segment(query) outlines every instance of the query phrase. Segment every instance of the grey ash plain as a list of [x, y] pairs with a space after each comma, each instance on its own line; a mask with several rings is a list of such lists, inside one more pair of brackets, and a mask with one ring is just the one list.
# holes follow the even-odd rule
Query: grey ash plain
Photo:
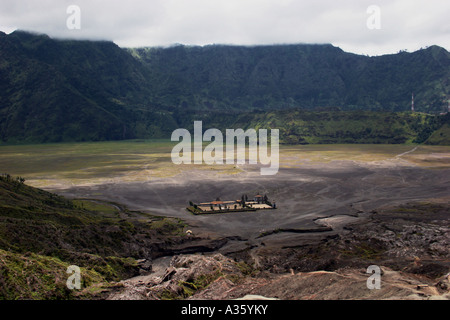
[[[286, 232], [260, 238], [262, 232], [287, 228], [292, 229], [319, 228], [325, 225], [331, 226], [336, 233], [348, 223], [363, 219], [379, 208], [429, 199], [442, 199], [447, 197], [450, 184], [450, 168], [430, 168], [413, 165], [395, 159], [391, 161], [375, 162], [366, 162], [337, 160], [326, 163], [317, 163], [301, 165], [289, 168], [281, 168], [277, 174], [272, 176], [260, 176], [258, 166], [243, 165], [237, 174], [220, 174], [214, 171], [200, 170], [185, 170], [173, 177], [157, 178], [144, 182], [125, 182], [101, 184], [92, 186], [76, 186], [52, 191], [68, 197], [94, 198], [122, 203], [134, 210], [141, 210], [159, 215], [183, 219], [196, 234], [207, 235], [214, 237], [238, 237], [252, 243], [282, 242], [293, 245], [309, 239], [314, 233], [303, 234]], [[223, 199], [239, 199], [243, 193], [250, 197], [257, 193], [267, 194], [270, 200], [275, 200], [277, 204], [276, 210], [205, 215], [193, 215], [186, 210], [189, 201], [198, 202], [213, 200], [219, 197]]]

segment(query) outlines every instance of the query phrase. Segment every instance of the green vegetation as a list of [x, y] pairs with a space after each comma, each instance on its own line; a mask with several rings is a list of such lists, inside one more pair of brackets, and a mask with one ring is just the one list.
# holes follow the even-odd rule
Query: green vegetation
[[66, 285], [66, 281], [68, 277], [66, 270], [70, 264], [55, 257], [45, 256], [29, 252], [21, 254], [11, 252], [0, 249], [0, 300], [27, 299], [45, 300], [52, 299], [71, 299], [83, 296], [87, 298], [97, 291], [101, 291], [106, 286], [104, 276], [92, 269], [81, 268], [81, 273], [82, 287], [91, 289], [88, 291], [78, 292], [69, 290]]
[[177, 284], [181, 288], [181, 292], [180, 296], [168, 298], [168, 300], [179, 299], [187, 299], [198, 291], [207, 288], [209, 285], [220, 277], [225, 275], [217, 269], [214, 273], [202, 274], [197, 277], [190, 282], [188, 281], [181, 281]]
[[193, 206], [188, 206], [186, 209], [190, 212], [195, 215], [201, 214], [202, 213], [202, 209], [201, 211], [197, 206], [197, 208]]
[[[402, 53], [377, 57], [368, 57], [347, 53], [331, 45], [282, 45], [249, 47], [216, 45], [201, 47], [176, 46], [167, 48], [121, 49], [112, 42], [98, 41], [70, 41], [54, 40], [46, 36], [17, 31], [7, 35], [1, 32], [0, 67], [0, 144], [169, 138], [174, 128], [190, 128], [194, 120], [203, 120], [205, 127], [228, 128], [247, 126], [279, 127], [284, 143], [402, 143], [410, 141], [423, 142], [440, 126], [442, 120], [425, 115], [409, 115], [400, 113], [410, 109], [411, 92], [415, 93], [417, 111], [436, 114], [442, 111], [449, 92], [450, 55], [445, 49], [435, 46], [412, 53]], [[346, 113], [355, 110], [385, 112], [380, 114], [363, 112]]]
[[160, 234], [171, 235], [176, 235], [180, 236], [184, 235], [183, 229], [187, 226], [183, 221], [177, 218], [155, 217], [154, 217], [150, 226], [150, 229], [155, 230]]
[[347, 53], [329, 44], [320, 45], [294, 44], [292, 45], [258, 46], [236, 46], [214, 45], [200, 47], [196, 46], [175, 46], [167, 48], [143, 48], [125, 49], [134, 57], [151, 71], [150, 78], [158, 100], [161, 104], [189, 109], [252, 110], [256, 111], [300, 107], [308, 109], [315, 109], [321, 107], [342, 107], [348, 110], [359, 109], [372, 110], [405, 111], [410, 109], [411, 93], [415, 93], [418, 112], [441, 111], [444, 104], [443, 100], [449, 92], [448, 82], [450, 61], [450, 55], [445, 49], [435, 46], [412, 53], [402, 53], [377, 57], [370, 57]]
[[120, 209], [113, 205], [108, 203], [98, 202], [94, 200], [83, 200], [79, 199], [81, 200], [73, 200], [72, 203], [78, 208], [85, 209], [89, 211], [93, 211], [103, 213], [101, 214], [119, 217], [119, 215]]
[[247, 276], [251, 276], [255, 274], [257, 271], [256, 269], [244, 261], [240, 261], [236, 264], [239, 269], [243, 275]]
[[426, 144], [435, 145], [450, 145], [450, 124], [446, 123], [440, 128], [431, 134], [431, 136], [426, 140]]
[[[139, 214], [122, 208], [123, 212], [110, 204], [97, 201], [80, 200], [72, 201], [51, 193], [25, 185], [22, 181], [4, 173], [0, 178], [0, 299], [51, 299], [86, 298], [108, 286], [108, 282], [114, 281], [137, 274], [139, 268], [135, 259], [148, 258], [159, 249], [154, 245], [154, 239], [183, 237], [184, 224], [178, 220], [146, 215], [133, 218]], [[66, 270], [69, 265], [78, 265], [82, 271], [82, 292], [66, 290], [65, 283], [68, 277]]]
[[[230, 127], [247, 128], [278, 128], [280, 132], [280, 139], [283, 144], [344, 144], [348, 143], [385, 144], [422, 143], [437, 129], [450, 122], [450, 116], [435, 116], [422, 113], [395, 112], [347, 111], [333, 112], [329, 111], [315, 112], [296, 110], [287, 110], [283, 111], [275, 111], [254, 115], [243, 114], [228, 122], [226, 117], [222, 116], [222, 122]], [[218, 124], [214, 118], [211, 122]]]
[[371, 244], [369, 243], [361, 243], [361, 244], [357, 246], [351, 250], [341, 250], [341, 253], [349, 257], [353, 257], [365, 260], [369, 260], [372, 261], [381, 259], [382, 254], [386, 251], [385, 249], [381, 249], [377, 247], [371, 246]]

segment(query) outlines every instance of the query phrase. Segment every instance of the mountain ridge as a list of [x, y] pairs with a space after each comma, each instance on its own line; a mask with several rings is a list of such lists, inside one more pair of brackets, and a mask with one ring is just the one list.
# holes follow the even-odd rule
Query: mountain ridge
[[[398, 54], [375, 57], [369, 57], [348, 53], [330, 44], [291, 44], [272, 46], [236, 46], [214, 45], [201, 47], [189, 46], [176, 46], [165, 48], [149, 48], [125, 49], [157, 73], [163, 70], [165, 75], [159, 82], [164, 84], [164, 80], [177, 80], [182, 86], [173, 95], [179, 98], [178, 104], [191, 105], [202, 105], [202, 101], [193, 99], [185, 91], [197, 93], [207, 91], [206, 96], [210, 98], [210, 104], [225, 101], [221, 108], [260, 108], [267, 109], [292, 107], [315, 108], [319, 106], [343, 107], [349, 109], [357, 108], [375, 110], [404, 111], [410, 108], [411, 94], [415, 89], [420, 90], [420, 84], [413, 82], [426, 77], [426, 72], [414, 69], [410, 79], [405, 79], [402, 89], [403, 93], [401, 98], [392, 92], [397, 86], [385, 93], [382, 91], [390, 89], [385, 79], [397, 82], [402, 80], [400, 73], [406, 71], [415, 63], [429, 64], [438, 69], [446, 83], [437, 85], [448, 87], [448, 62], [450, 55], [445, 49], [435, 46], [412, 53], [402, 52]], [[401, 55], [405, 69], [398, 70], [398, 59]], [[164, 98], [168, 94], [165, 86], [159, 94]], [[429, 102], [438, 106], [439, 102], [428, 97]], [[198, 64], [198, 60], [207, 62], [203, 68]], [[397, 100], [388, 103], [386, 95]], [[366, 90], [368, 98], [364, 100], [364, 94], [361, 90]], [[392, 80], [386, 74], [393, 73]], [[228, 93], [222, 97], [219, 91]], [[245, 99], [249, 96], [258, 98]], [[428, 60], [422, 62], [424, 56]], [[419, 99], [421, 94], [416, 92]], [[231, 77], [232, 84], [227, 77]], [[389, 64], [387, 69], [384, 64]]]
[[111, 41], [56, 40], [45, 35], [16, 31], [8, 35], [0, 33], [0, 140], [4, 143], [18, 143], [116, 140], [143, 138], [168, 138], [171, 132], [193, 116], [187, 113], [196, 113], [197, 120], [206, 119], [210, 113], [219, 115], [223, 113], [255, 115], [286, 110], [356, 110], [394, 112], [409, 110], [413, 92], [416, 100], [416, 109], [421, 112], [438, 113], [443, 110], [444, 101], [450, 90], [450, 54], [443, 48], [434, 46], [411, 53], [404, 52], [376, 57], [368, 57], [346, 52], [329, 44], [299, 44], [248, 46], [215, 45], [132, 48], [121, 48]]

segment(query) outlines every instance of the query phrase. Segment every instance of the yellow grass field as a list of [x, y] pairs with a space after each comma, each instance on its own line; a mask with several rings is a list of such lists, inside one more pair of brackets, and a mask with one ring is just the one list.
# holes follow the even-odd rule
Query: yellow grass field
[[[175, 176], [187, 171], [202, 174], [212, 173], [222, 175], [239, 174], [245, 171], [245, 166], [225, 164], [221, 165], [191, 164], [174, 165], [171, 160], [171, 151], [176, 143], [165, 140], [149, 140], [144, 141], [95, 142], [79, 143], [66, 143], [10, 146], [0, 146], [0, 172], [24, 177], [29, 185], [45, 188], [56, 188], [83, 185], [91, 185], [107, 183], [145, 181]], [[280, 169], [297, 167], [308, 164], [321, 163], [328, 163], [334, 161], [351, 161], [380, 164], [393, 162], [406, 165], [432, 167], [450, 167], [450, 146], [378, 145], [365, 145], [353, 144], [349, 145], [280, 145]]]

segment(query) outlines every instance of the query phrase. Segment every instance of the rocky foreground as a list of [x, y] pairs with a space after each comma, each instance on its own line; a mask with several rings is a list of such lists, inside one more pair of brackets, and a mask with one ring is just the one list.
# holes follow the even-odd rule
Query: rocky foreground
[[[216, 252], [204, 254], [177, 254], [161, 263], [155, 262], [147, 274], [119, 282], [104, 294], [106, 299], [231, 299], [254, 297], [261, 298], [291, 299], [450, 299], [450, 231], [450, 207], [445, 203], [428, 203], [422, 202], [381, 209], [344, 226], [336, 218], [323, 219], [322, 223], [332, 227], [336, 231], [313, 240], [281, 245], [267, 238], [267, 243], [224, 255]], [[379, 289], [369, 289], [367, 283], [372, 274], [366, 271], [370, 265], [380, 266], [381, 273]]]
[[235, 299], [252, 296], [261, 299], [265, 298], [286, 299], [430, 299], [450, 299], [450, 288], [448, 275], [435, 280], [405, 272], [395, 271], [387, 267], [381, 267], [382, 272], [380, 289], [368, 289], [367, 280], [369, 276], [364, 269], [345, 268], [334, 271], [293, 272], [286, 274], [275, 274], [267, 272], [261, 272], [256, 275], [251, 276], [242, 270], [242, 265], [220, 254], [211, 255], [185, 255], [175, 256], [163, 276], [155, 276], [139, 277], [127, 280], [118, 284], [108, 299], [128, 300], [159, 299], [203, 299], [214, 300]]

